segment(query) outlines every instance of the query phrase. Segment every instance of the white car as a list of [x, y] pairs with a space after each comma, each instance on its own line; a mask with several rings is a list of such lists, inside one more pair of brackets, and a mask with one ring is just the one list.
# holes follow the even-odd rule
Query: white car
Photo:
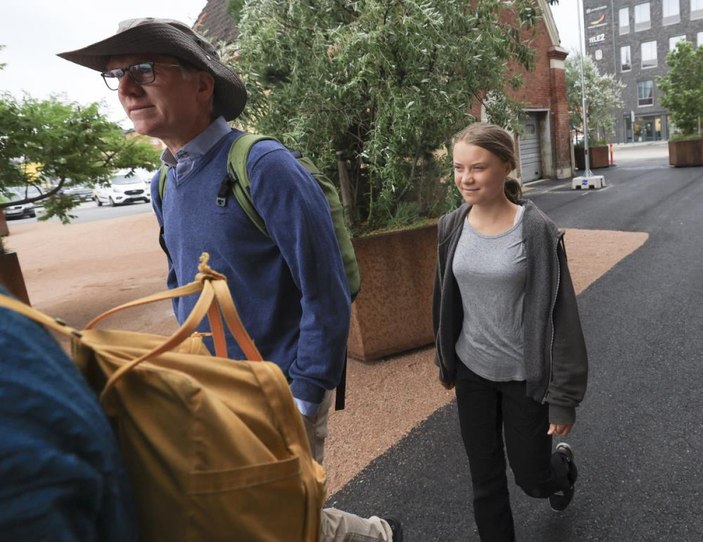
[[10, 219], [15, 218], [25, 218], [36, 217], [36, 212], [34, 203], [25, 203], [23, 204], [18, 204], [12, 205], [3, 209], [6, 218]]
[[99, 207], [106, 203], [112, 206], [122, 205], [130, 203], [141, 202], [150, 203], [150, 193], [149, 188], [141, 177], [134, 176], [128, 177], [124, 175], [119, 175], [112, 178], [109, 186], [96, 186], [93, 193], [93, 198]]
[[7, 219], [36, 217], [35, 203], [14, 203], [22, 201], [26, 198], [39, 196], [40, 194], [36, 187], [31, 187], [27, 188], [9, 188], [10, 193], [7, 197], [0, 195], [0, 202], [8, 201], [14, 204], [8, 206], [3, 209], [4, 214]]

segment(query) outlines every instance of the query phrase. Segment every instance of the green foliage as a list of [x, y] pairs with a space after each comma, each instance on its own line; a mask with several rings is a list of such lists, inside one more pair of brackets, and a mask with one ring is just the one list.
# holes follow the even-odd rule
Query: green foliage
[[19, 100], [8, 94], [0, 95], [0, 194], [8, 195], [8, 188], [36, 186], [42, 195], [26, 201], [43, 201], [45, 210], [40, 219], [46, 219], [56, 216], [66, 223], [74, 216], [69, 213], [78, 203], [74, 200], [59, 193], [62, 188], [80, 184], [91, 185], [107, 182], [116, 169], [155, 168], [159, 162], [159, 152], [142, 138], [125, 139], [122, 129], [99, 112], [98, 103], [83, 107], [74, 103], [64, 104], [55, 99], [39, 100], [27, 96]]
[[657, 78], [657, 83], [661, 93], [661, 104], [667, 108], [677, 129], [685, 136], [697, 135], [699, 137], [703, 136], [701, 121], [703, 117], [703, 47], [694, 47], [692, 43], [687, 40], [682, 40], [677, 45], [667, 56], [667, 62], [669, 69], [667, 74]]
[[529, 68], [534, 60], [528, 39], [539, 15], [537, 0], [477, 0], [471, 3], [464, 0], [256, 0], [234, 1], [230, 13], [240, 13], [238, 50], [231, 53], [228, 61], [245, 79], [250, 96], [243, 120], [251, 129], [276, 136], [311, 156], [332, 178], [337, 178], [336, 152], [340, 152], [348, 168], [354, 207], [353, 228], [356, 233], [436, 215], [447, 207], [446, 197], [455, 198], [447, 183], [439, 182], [450, 171], [444, 167], [448, 138], [474, 120], [467, 111], [482, 102], [492, 122], [515, 127], [518, 108], [503, 92], [522, 83], [509, 69], [517, 64]]
[[[614, 134], [615, 112], [623, 106], [622, 93], [624, 85], [611, 74], [600, 74], [597, 67], [589, 55], [583, 57], [583, 76], [588, 116], [589, 146], [593, 146], [606, 143], [608, 137]], [[581, 54], [567, 57], [565, 64], [566, 70], [567, 94], [569, 113], [569, 119], [572, 126], [582, 127], [582, 113]]]
[[680, 132], [676, 132], [678, 133], [671, 134], [668, 140], [673, 142], [680, 141], [697, 141], [703, 139], [703, 134], [698, 134], [697, 132], [690, 134], [684, 134]]
[[245, 2], [245, 0], [229, 0], [227, 4], [227, 12], [230, 17], [235, 21], [240, 20]]

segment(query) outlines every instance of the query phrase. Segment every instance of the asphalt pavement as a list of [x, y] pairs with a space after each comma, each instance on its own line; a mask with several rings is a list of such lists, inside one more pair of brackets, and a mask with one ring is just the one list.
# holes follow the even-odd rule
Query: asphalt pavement
[[[700, 390], [703, 373], [703, 251], [700, 234], [703, 229], [703, 168], [669, 168], [664, 143], [615, 148], [616, 166], [593, 171], [606, 177], [607, 188], [587, 191], [571, 190], [570, 180], [530, 184], [526, 193], [562, 227], [650, 233], [649, 240], [581, 293], [578, 298], [590, 359], [589, 389], [568, 442], [574, 446], [580, 474], [575, 500], [564, 514], [553, 513], [546, 502], [527, 497], [511, 482], [511, 493], [518, 540], [526, 542], [603, 541], [703, 541], [701, 454], [703, 450], [703, 395]], [[478, 540], [472, 517], [468, 466], [459, 433], [454, 401], [432, 414], [392, 448], [375, 460], [332, 498], [330, 504], [362, 514], [390, 514], [403, 519], [407, 542]]]

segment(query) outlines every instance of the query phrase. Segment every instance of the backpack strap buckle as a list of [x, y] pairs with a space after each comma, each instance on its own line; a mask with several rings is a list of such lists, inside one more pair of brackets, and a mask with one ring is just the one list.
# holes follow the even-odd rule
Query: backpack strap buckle
[[224, 178], [217, 193], [216, 202], [217, 207], [226, 207], [227, 203], [227, 197], [232, 188], [231, 187], [233, 183], [228, 173]]

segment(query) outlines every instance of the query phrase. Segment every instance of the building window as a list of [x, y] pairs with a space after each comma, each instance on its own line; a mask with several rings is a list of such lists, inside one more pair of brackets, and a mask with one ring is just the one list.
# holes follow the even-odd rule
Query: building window
[[681, 41], [685, 41], [687, 36], [683, 35], [679, 35], [681, 36], [676, 36], [669, 38], [669, 51], [670, 51], [676, 48], [677, 43]]
[[703, 46], [703, 32], [698, 32], [697, 37], [697, 46], [699, 47]]
[[695, 19], [699, 19], [703, 18], [703, 0], [691, 0], [690, 8], [691, 14], [690, 16], [692, 20]]
[[629, 10], [628, 6], [619, 10], [619, 34], [621, 35], [628, 34], [630, 31]]
[[620, 48], [621, 67], [621, 72], [630, 71], [632, 67], [631, 60], [631, 48], [628, 44], [628, 46], [624, 46]]
[[679, 0], [663, 0], [663, 16], [662, 21], [663, 25], [667, 25], [674, 24], [680, 22], [680, 17]]
[[641, 81], [637, 83], [638, 101], [638, 106], [649, 106], [653, 105], [653, 80], [647, 80], [645, 81]]
[[641, 66], [643, 69], [655, 67], [657, 66], [657, 41], [650, 41], [648, 42], [643, 42], [641, 45]]
[[635, 19], [635, 31], [639, 31], [646, 30], [651, 28], [650, 9], [650, 2], [635, 5], [634, 11]]

